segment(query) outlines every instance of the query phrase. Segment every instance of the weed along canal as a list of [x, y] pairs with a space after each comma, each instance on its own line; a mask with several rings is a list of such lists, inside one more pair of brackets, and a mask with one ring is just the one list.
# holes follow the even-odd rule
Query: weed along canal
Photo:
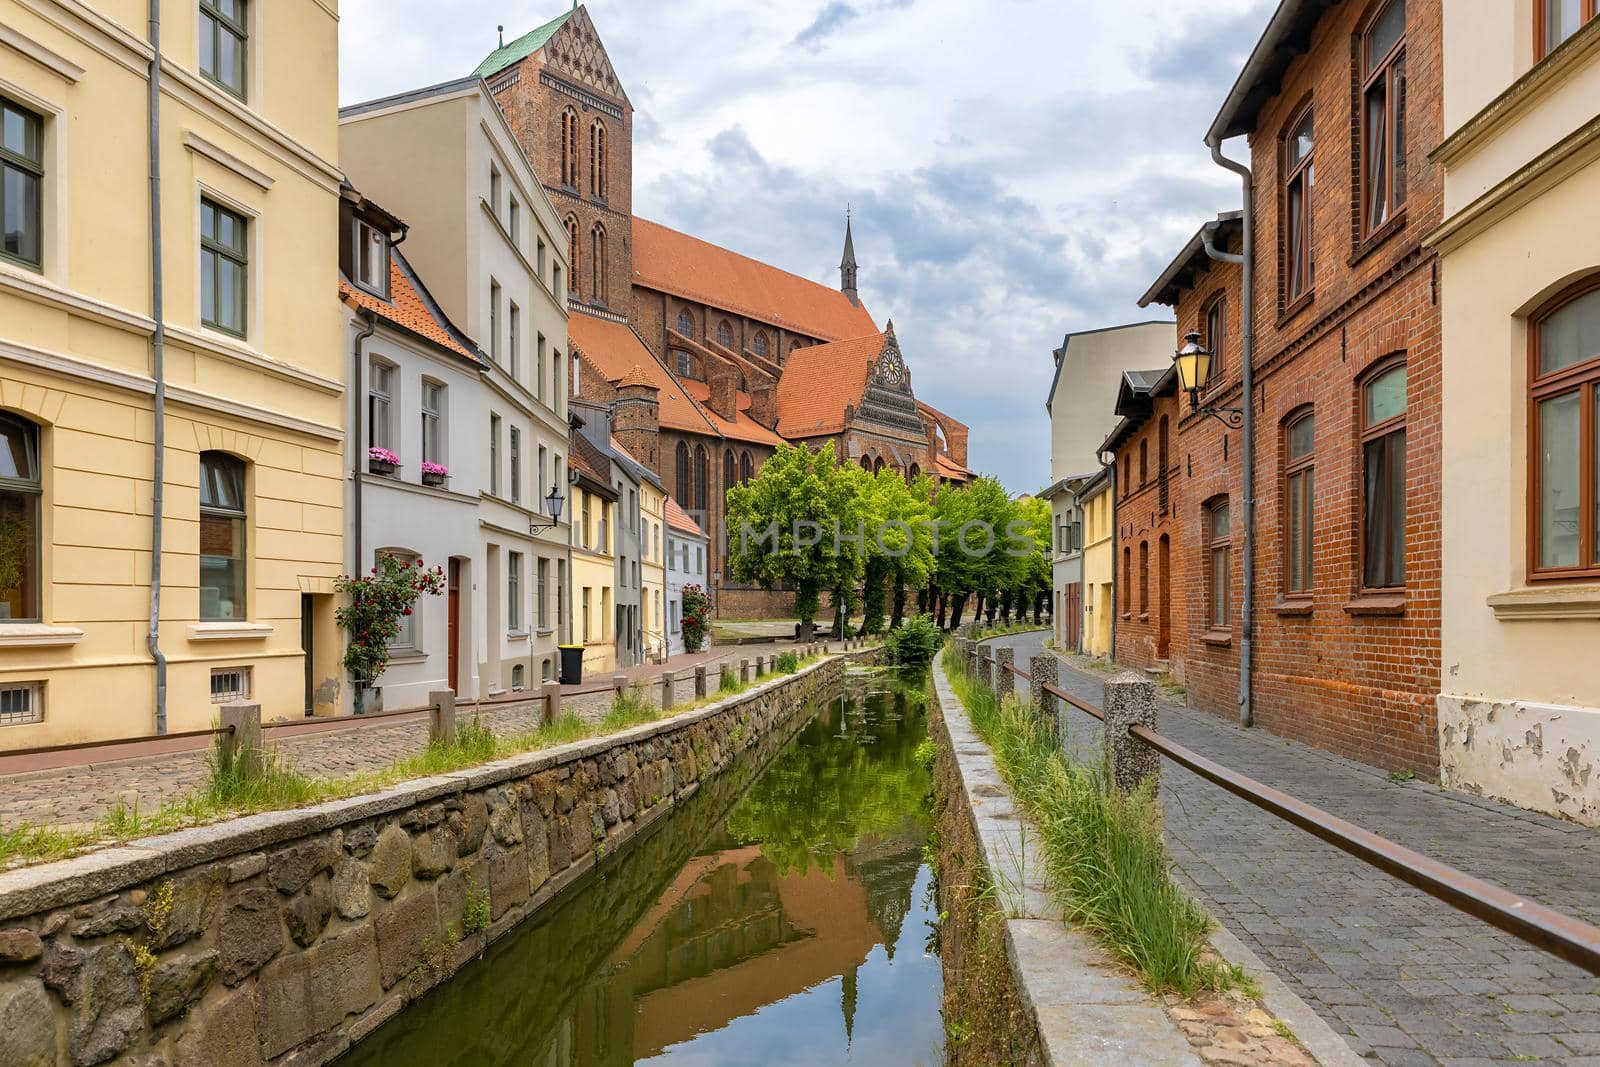
[[656, 825], [449, 979], [356, 1046], [339, 1063], [353, 1067], [528, 1065], [575, 1067], [642, 1063], [712, 1065], [938, 1064], [943, 1061], [942, 978], [934, 944], [934, 874], [923, 856], [930, 824], [923, 684], [879, 673], [854, 676], [803, 720], [750, 750]]

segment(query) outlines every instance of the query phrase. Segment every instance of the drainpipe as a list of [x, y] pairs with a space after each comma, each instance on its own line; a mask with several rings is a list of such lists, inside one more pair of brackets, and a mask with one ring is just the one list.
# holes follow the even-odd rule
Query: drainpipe
[[160, 623], [163, 543], [165, 444], [164, 422], [166, 395], [164, 375], [164, 308], [160, 144], [160, 0], [149, 0], [148, 38], [152, 51], [148, 79], [149, 214], [151, 234], [151, 315], [154, 322], [151, 345], [151, 372], [154, 383], [153, 408], [153, 478], [151, 534], [151, 567], [147, 645], [155, 671], [155, 733], [167, 734], [167, 660], [160, 646]]
[[353, 385], [353, 438], [351, 474], [354, 490], [352, 503], [353, 515], [353, 542], [352, 575], [358, 575], [363, 564], [363, 509], [365, 465], [362, 461], [364, 452], [362, 443], [365, 439], [364, 374], [363, 346], [376, 331], [376, 316], [369, 308], [358, 308], [357, 314], [365, 324], [355, 337], [352, 354], [353, 362], [351, 377]]
[[1240, 264], [1242, 273], [1241, 293], [1242, 341], [1242, 481], [1245, 533], [1243, 565], [1244, 579], [1240, 652], [1240, 673], [1238, 699], [1240, 726], [1246, 728], [1253, 726], [1252, 690], [1256, 536], [1255, 509], [1255, 409], [1253, 359], [1254, 337], [1253, 248], [1253, 182], [1250, 168], [1223, 155], [1219, 137], [1210, 137], [1207, 142], [1214, 162], [1238, 175], [1242, 182], [1242, 254], [1227, 253], [1213, 247], [1211, 228], [1203, 232], [1207, 254], [1214, 260]]
[[1111, 503], [1111, 518], [1113, 530], [1112, 545], [1112, 554], [1113, 597], [1110, 606], [1111, 612], [1110, 646], [1108, 650], [1108, 661], [1114, 663], [1118, 624], [1117, 598], [1121, 591], [1117, 583], [1118, 557], [1116, 550], [1120, 534], [1117, 503], [1119, 488], [1117, 483], [1115, 457], [1114, 453], [1101, 453], [1111, 457], [1110, 461], [1101, 460], [1103, 469], [1108, 470], [1109, 492]]

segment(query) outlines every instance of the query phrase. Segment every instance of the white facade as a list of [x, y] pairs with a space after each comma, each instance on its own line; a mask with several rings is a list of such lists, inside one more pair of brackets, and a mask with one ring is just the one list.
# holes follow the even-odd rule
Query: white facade
[[688, 531], [669, 521], [665, 527], [666, 547], [666, 583], [667, 613], [666, 622], [670, 656], [685, 655], [682, 628], [682, 591], [685, 585], [697, 584], [705, 588], [706, 580], [707, 538], [701, 533]]

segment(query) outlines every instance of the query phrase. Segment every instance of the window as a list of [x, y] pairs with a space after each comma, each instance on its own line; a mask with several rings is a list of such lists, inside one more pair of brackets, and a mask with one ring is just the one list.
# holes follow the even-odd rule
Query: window
[[544, 400], [545, 396], [546, 368], [546, 339], [542, 333], [537, 333], [536, 338], [536, 361], [535, 390], [537, 399]]
[[693, 337], [693, 321], [690, 313], [686, 310], [680, 310], [677, 319], [677, 332], [686, 337]]
[[1221, 381], [1223, 371], [1226, 365], [1226, 355], [1228, 343], [1227, 330], [1227, 306], [1225, 297], [1219, 295], [1212, 300], [1205, 310], [1205, 344], [1212, 354], [1209, 373], [1209, 383], [1217, 383]]
[[1139, 607], [1141, 616], [1148, 616], [1149, 610], [1149, 548], [1148, 541], [1140, 542], [1139, 551]]
[[522, 629], [522, 574], [523, 554], [518, 552], [509, 552], [508, 556], [507, 579], [507, 609], [508, 631], [519, 633]]
[[513, 666], [511, 676], [511, 685], [513, 691], [523, 691], [526, 687], [526, 665], [518, 663]]
[[251, 694], [252, 673], [250, 667], [232, 667], [228, 668], [213, 668], [210, 673], [210, 683], [211, 703], [222, 704], [238, 701], [248, 700]]
[[[396, 635], [389, 642], [390, 649], [416, 649], [418, 645], [416, 627], [416, 615], [412, 613], [400, 615], [397, 621], [398, 629]], [[419, 557], [413, 553], [396, 550], [382, 550], [377, 555], [390, 557], [403, 564], [413, 568], [417, 565]]]
[[421, 441], [423, 462], [444, 465], [446, 461], [442, 428], [446, 402], [446, 387], [440, 383], [424, 380], [421, 389]]
[[520, 378], [520, 309], [514, 301], [508, 304], [509, 356], [509, 373], [513, 379]]
[[1130, 493], [1132, 488], [1131, 479], [1131, 456], [1125, 453], [1122, 459], [1122, 490], [1124, 497]]
[[364, 221], [356, 220], [356, 284], [363, 289], [387, 300], [389, 267], [387, 235]]
[[583, 587], [581, 600], [582, 612], [581, 628], [582, 642], [586, 644], [590, 642], [591, 632], [591, 617], [592, 587]]
[[44, 722], [44, 687], [42, 682], [25, 682], [0, 684], [0, 726], [21, 725]]
[[674, 351], [676, 366], [676, 371], [679, 376], [684, 377], [693, 377], [693, 368], [691, 356], [688, 352], [681, 350]]
[[753, 349], [756, 355], [764, 358], [768, 356], [770, 350], [767, 335], [763, 332], [758, 332], [754, 340]]
[[1123, 552], [1123, 597], [1122, 612], [1125, 617], [1131, 616], [1133, 580], [1132, 573], [1132, 548], [1125, 546]]
[[1363, 496], [1363, 586], [1368, 589], [1397, 589], [1405, 585], [1406, 457], [1406, 409], [1407, 369], [1403, 362], [1381, 370], [1362, 387]]
[[718, 343], [725, 347], [731, 346], [733, 340], [731, 326], [725, 319], [718, 324], [716, 334]]
[[488, 328], [490, 347], [490, 354], [492, 361], [498, 364], [501, 360], [501, 351], [499, 321], [502, 290], [498, 282], [491, 279], [489, 297], [489, 324]]
[[703, 513], [707, 510], [709, 491], [709, 459], [706, 449], [702, 446], [697, 446], [696, 455], [695, 490], [695, 508]]
[[369, 364], [368, 401], [368, 447], [393, 450], [394, 437], [392, 424], [394, 368], [389, 364], [375, 360]]
[[591, 537], [592, 528], [591, 523], [591, 495], [584, 492], [582, 500], [582, 522], [580, 532], [580, 548], [590, 549], [592, 544]]
[[611, 552], [611, 546], [609, 524], [610, 504], [602, 499], [599, 505], [599, 518], [596, 542], [595, 546], [597, 551], [608, 554]]
[[36, 268], [42, 266], [42, 187], [43, 181], [42, 146], [43, 121], [41, 117], [0, 97], [0, 223], [0, 255]]
[[536, 238], [535, 259], [535, 268], [540, 282], [543, 283], [546, 264], [546, 246], [542, 237]]
[[1226, 630], [1231, 628], [1231, 567], [1230, 552], [1231, 544], [1230, 511], [1228, 502], [1224, 500], [1209, 506], [1207, 517], [1207, 573], [1206, 588], [1208, 625], [1213, 630]]
[[1364, 236], [1375, 232], [1403, 209], [1406, 197], [1406, 149], [1405, 140], [1406, 74], [1405, 35], [1406, 23], [1405, 0], [1390, 0], [1366, 27], [1361, 43], [1363, 98], [1362, 108], [1361, 179]]
[[551, 289], [552, 293], [556, 294], [558, 299], [567, 291], [563, 289], [562, 282], [563, 273], [561, 266], [552, 266], [552, 282]]
[[753, 474], [753, 464], [751, 454], [747, 451], [741, 454], [740, 461], [740, 484], [746, 485], [752, 480]]
[[515, 197], [510, 197], [508, 204], [508, 230], [511, 241], [514, 247], [520, 246], [520, 205]]
[[201, 620], [242, 620], [246, 618], [246, 522], [245, 469], [242, 461], [228, 454], [214, 451], [200, 453], [200, 501], [199, 612]]
[[540, 630], [549, 630], [548, 595], [549, 560], [541, 557], [537, 561], [536, 612], [537, 624]]
[[247, 243], [247, 222], [243, 217], [216, 204], [208, 199], [201, 199], [201, 315], [203, 324], [241, 336], [246, 332]]
[[731, 490], [737, 486], [737, 464], [735, 453], [730, 449], [725, 453], [724, 464], [724, 491]]
[[569, 107], [563, 110], [561, 117], [561, 184], [570, 188], [576, 188], [578, 168], [578, 117], [575, 110]]
[[1286, 299], [1291, 302], [1309, 292], [1314, 283], [1314, 256], [1312, 246], [1312, 200], [1314, 185], [1314, 109], [1308, 106], [1291, 127], [1283, 146], [1285, 185], [1283, 209], [1284, 291]]
[[607, 155], [606, 142], [607, 132], [603, 122], [597, 120], [591, 125], [590, 138], [591, 164], [590, 168], [591, 192], [594, 197], [605, 200], [607, 185]]
[[1531, 528], [1537, 532], [1531, 553], [1530, 573], [1537, 578], [1600, 576], [1600, 279], [1589, 279], [1574, 293], [1563, 294], [1551, 309], [1535, 318], [1530, 375]]
[[601, 223], [596, 223], [592, 230], [591, 237], [592, 242], [591, 261], [593, 273], [591, 299], [603, 303], [606, 299], [608, 280], [607, 276], [606, 231]]
[[1148, 482], [1148, 447], [1149, 443], [1147, 439], [1140, 441], [1139, 452], [1139, 483], [1141, 487], [1145, 486]]
[[242, 99], [246, 96], [246, 53], [248, 38], [246, 0], [199, 0], [199, 69], [205, 77]]
[[1535, 11], [1536, 25], [1535, 31], [1536, 49], [1539, 58], [1552, 51], [1575, 33], [1582, 25], [1595, 18], [1600, 7], [1595, 0], [1535, 0]]
[[0, 589], [0, 622], [36, 622], [41, 619], [40, 598], [40, 531], [42, 488], [39, 454], [39, 434], [36, 425], [11, 415], [0, 414], [0, 575], [5, 583]]
[[1285, 539], [1285, 592], [1289, 594], [1307, 593], [1313, 587], [1314, 525], [1314, 414], [1308, 411], [1289, 422], [1285, 430], [1285, 481], [1284, 485]]
[[556, 588], [556, 624], [558, 628], [565, 625], [565, 601], [566, 563], [565, 559], [557, 559], [556, 564], [557, 581]]
[[490, 181], [489, 202], [491, 209], [497, 217], [499, 212], [501, 183], [501, 175], [497, 168], [491, 163], [490, 174]]
[[691, 486], [690, 453], [686, 443], [679, 442], [675, 450], [674, 493], [680, 501], [687, 501], [692, 499]]
[[520, 502], [522, 485], [521, 470], [521, 432], [519, 427], [513, 425], [509, 430], [510, 498], [513, 502]]
[[501, 422], [499, 415], [491, 414], [489, 422], [490, 437], [489, 450], [489, 461], [490, 469], [489, 474], [491, 495], [499, 496], [500, 492], [499, 446]]
[[548, 484], [546, 476], [547, 466], [547, 450], [545, 446], [539, 445], [537, 453], [537, 463], [536, 474], [538, 489], [535, 505], [536, 509], [542, 514], [548, 514], [547, 496]]
[[577, 289], [577, 280], [579, 276], [580, 253], [579, 242], [579, 226], [575, 216], [569, 215], [565, 223], [569, 249], [569, 262], [570, 276], [569, 291], [575, 293]]

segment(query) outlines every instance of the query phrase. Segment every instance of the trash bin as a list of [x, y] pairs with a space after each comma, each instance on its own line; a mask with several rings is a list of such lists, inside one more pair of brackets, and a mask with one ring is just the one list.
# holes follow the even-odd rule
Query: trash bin
[[582, 683], [584, 645], [579, 645], [559, 645], [561, 667], [559, 680], [561, 685], [576, 685]]

